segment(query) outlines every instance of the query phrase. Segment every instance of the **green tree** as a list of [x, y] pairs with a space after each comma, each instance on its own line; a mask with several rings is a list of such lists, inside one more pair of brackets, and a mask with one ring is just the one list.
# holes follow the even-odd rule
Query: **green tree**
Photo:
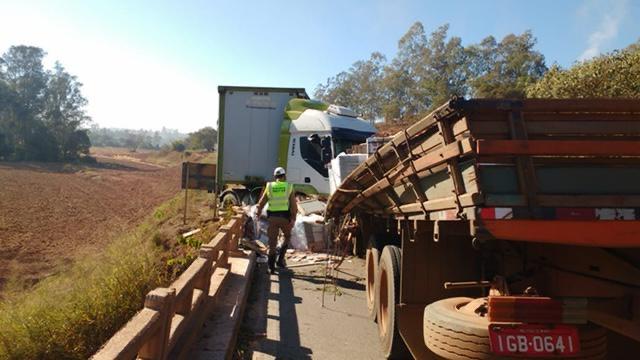
[[472, 96], [486, 98], [523, 98], [527, 87], [533, 84], [541, 78], [547, 70], [543, 55], [534, 49], [537, 40], [529, 30], [520, 35], [508, 34], [498, 44], [493, 36], [486, 37], [478, 44], [469, 46], [466, 50], [469, 58], [468, 70], [471, 80]]
[[385, 73], [382, 82], [385, 94], [385, 104], [382, 105], [384, 118], [388, 120], [393, 119], [398, 120], [404, 118], [406, 115], [424, 111], [428, 107], [423, 100], [426, 96], [421, 90], [419, 86], [421, 80], [422, 66], [422, 60], [427, 44], [427, 39], [422, 23], [416, 22], [409, 29], [398, 42], [398, 52], [396, 56], [392, 61], [384, 70]]
[[39, 160], [50, 161], [77, 158], [78, 154], [88, 152], [89, 143], [86, 132], [80, 129], [81, 125], [89, 120], [84, 111], [86, 101], [80, 91], [81, 84], [57, 62], [52, 71], [45, 71], [42, 61], [46, 53], [40, 48], [29, 46], [11, 46], [0, 60], [0, 158], [12, 160]]
[[427, 35], [421, 22], [415, 22], [399, 40], [397, 55], [387, 64], [383, 54], [374, 53], [369, 60], [355, 62], [349, 70], [338, 74], [317, 87], [315, 96], [322, 100], [349, 106], [369, 117], [383, 116], [386, 120], [401, 121], [407, 119], [415, 119], [455, 96], [496, 97], [523, 97], [527, 87], [541, 78], [547, 70], [543, 56], [534, 49], [536, 41], [531, 32], [505, 36], [499, 43], [491, 35], [478, 44], [463, 46], [461, 37], [449, 36], [449, 27], [446, 23]]
[[133, 151], [139, 148], [150, 149], [158, 149], [163, 146], [170, 146], [171, 142], [175, 140], [182, 140], [186, 138], [186, 135], [180, 133], [176, 130], [168, 129], [164, 128], [159, 131], [123, 129], [109, 128], [101, 128], [96, 124], [92, 124], [88, 133], [92, 146], [105, 147], [105, 146], [116, 147], [127, 147]]
[[7, 52], [2, 56], [2, 77], [16, 93], [24, 111], [32, 115], [40, 113], [42, 108], [47, 81], [47, 74], [44, 68], [42, 61], [46, 53], [43, 49], [37, 47], [20, 45], [22, 46], [11, 46]]
[[186, 150], [186, 146], [183, 140], [176, 140], [171, 143], [171, 146], [173, 150], [178, 152], [182, 152]]
[[381, 53], [373, 52], [368, 60], [363, 60], [355, 62], [347, 72], [342, 72], [334, 77], [328, 79], [326, 83], [318, 85], [313, 96], [325, 102], [347, 106], [368, 119], [374, 119], [382, 116], [382, 106], [384, 99], [382, 88], [382, 83], [384, 67], [386, 59]]
[[328, 78], [325, 84], [319, 84], [314, 92], [314, 97], [319, 100], [329, 103], [338, 104], [348, 106], [354, 102], [354, 93], [349, 74], [343, 71], [337, 74], [336, 76]]
[[454, 96], [463, 96], [467, 94], [469, 89], [466, 80], [467, 71], [465, 67], [467, 62], [466, 53], [460, 37], [448, 37], [449, 24], [440, 27], [430, 35], [427, 46], [424, 50], [423, 63], [421, 70], [422, 75], [419, 84], [425, 96], [424, 104], [428, 106], [428, 110], [435, 108]]
[[372, 54], [369, 60], [355, 62], [349, 70], [330, 78], [316, 89], [315, 96], [322, 100], [348, 106], [361, 113], [368, 118], [401, 119], [427, 111], [451, 97], [464, 95], [469, 91], [466, 82], [466, 53], [459, 37], [447, 37], [448, 25], [441, 26], [427, 38], [423, 25], [416, 21], [399, 41], [397, 55], [388, 66], [384, 55], [376, 52]]
[[213, 151], [217, 142], [217, 131], [211, 127], [205, 127], [193, 133], [190, 133], [186, 141], [190, 149], [205, 149], [208, 151]]
[[583, 62], [576, 63], [570, 68], [565, 70], [556, 65], [552, 66], [542, 79], [536, 83], [529, 86], [526, 90], [527, 97], [540, 98], [590, 98], [607, 97], [640, 98], [640, 41], [620, 51], [614, 51]]
[[125, 134], [123, 140], [123, 145], [127, 148], [132, 152], [136, 152], [138, 148], [142, 145], [143, 141], [143, 138], [141, 133], [133, 131], [127, 130], [125, 130]]
[[355, 95], [353, 106], [355, 110], [367, 119], [374, 119], [382, 116], [382, 104], [384, 99], [382, 88], [383, 71], [386, 60], [385, 56], [377, 52], [371, 53], [370, 60], [362, 61], [358, 61], [351, 66], [350, 73]]
[[4, 72], [0, 71], [0, 159], [6, 159], [15, 153], [18, 130], [19, 123], [17, 119], [17, 94], [10, 87], [6, 80], [2, 78]]
[[42, 60], [46, 53], [40, 48], [28, 46], [12, 46], [2, 57], [0, 64], [0, 76], [3, 82], [3, 97], [6, 99], [1, 106], [3, 115], [0, 119], [0, 127], [8, 132], [3, 136], [6, 144], [10, 144], [11, 154], [4, 156], [19, 159], [33, 159], [34, 151], [39, 145], [50, 142], [48, 140], [38, 143], [38, 137], [33, 138], [35, 133], [41, 136], [49, 136], [47, 132], [41, 131], [38, 116], [41, 112], [47, 80], [47, 75], [42, 64]]
[[82, 84], [78, 82], [76, 77], [69, 74], [59, 62], [56, 62], [53, 71], [50, 73], [45, 92], [44, 109], [42, 118], [47, 126], [51, 131], [58, 145], [59, 151], [58, 158], [63, 159], [72, 159], [77, 157], [79, 153], [88, 154], [87, 144], [83, 140], [89, 140], [85, 130], [78, 130], [79, 127], [90, 120], [84, 109], [87, 103], [81, 92]]
[[449, 25], [446, 24], [438, 28], [427, 37], [423, 25], [416, 21], [398, 43], [398, 53], [390, 65], [386, 68], [383, 83], [387, 94], [386, 103], [383, 107], [386, 119], [400, 119], [429, 111], [453, 96], [465, 96], [468, 91], [466, 66], [467, 62], [467, 54], [462, 44], [461, 38], [448, 36]]

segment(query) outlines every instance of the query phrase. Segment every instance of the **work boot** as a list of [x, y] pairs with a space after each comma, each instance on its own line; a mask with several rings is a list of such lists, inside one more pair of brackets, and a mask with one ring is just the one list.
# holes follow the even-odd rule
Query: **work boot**
[[283, 268], [283, 269], [287, 267], [285, 261], [286, 251], [288, 247], [287, 245], [283, 245], [280, 249], [277, 261], [277, 265], [279, 268]]
[[275, 269], [276, 255], [274, 254], [268, 256], [268, 265], [270, 273], [273, 274], [275, 273]]

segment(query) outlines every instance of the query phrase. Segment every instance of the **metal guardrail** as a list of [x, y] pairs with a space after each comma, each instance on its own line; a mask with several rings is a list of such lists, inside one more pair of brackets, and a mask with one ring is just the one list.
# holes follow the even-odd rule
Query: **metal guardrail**
[[148, 293], [145, 299], [144, 306], [134, 317], [109, 340], [103, 346], [92, 358], [96, 360], [109, 359], [132, 359], [137, 358], [162, 360], [167, 358], [169, 354], [179, 342], [186, 329], [193, 328], [195, 323], [202, 320], [202, 313], [220, 292], [211, 285], [219, 287], [225, 282], [219, 281], [212, 285], [212, 278], [216, 268], [229, 268], [229, 252], [235, 250], [242, 235], [245, 214], [235, 214], [228, 224], [222, 226], [210, 242], [201, 246], [198, 257], [168, 288], [157, 288]]

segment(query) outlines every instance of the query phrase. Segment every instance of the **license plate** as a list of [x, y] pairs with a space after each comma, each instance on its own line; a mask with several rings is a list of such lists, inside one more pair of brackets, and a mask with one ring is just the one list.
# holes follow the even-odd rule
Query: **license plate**
[[545, 325], [523, 324], [512, 325], [508, 324], [491, 324], [489, 327], [490, 343], [491, 351], [495, 354], [502, 355], [517, 356], [564, 357], [578, 354], [580, 350], [578, 332], [576, 327], [565, 325]]

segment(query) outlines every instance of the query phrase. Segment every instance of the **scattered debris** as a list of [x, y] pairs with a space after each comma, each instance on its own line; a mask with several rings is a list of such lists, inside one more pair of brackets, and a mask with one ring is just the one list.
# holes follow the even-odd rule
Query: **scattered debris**
[[242, 240], [241, 238], [241, 245], [246, 248], [256, 251], [259, 254], [266, 254], [268, 250], [268, 249], [261, 241], [257, 240], [248, 240], [243, 238]]
[[341, 296], [344, 294], [343, 293], [337, 285], [333, 283], [329, 284], [325, 285], [327, 286], [319, 287], [318, 290], [323, 290], [323, 291], [335, 296]]
[[309, 216], [307, 215], [315, 214], [322, 215], [324, 212], [326, 207], [326, 203], [315, 199], [310, 200], [298, 201], [298, 212], [304, 216]]
[[198, 229], [192, 230], [190, 231], [182, 234], [182, 237], [183, 239], [189, 237], [202, 231], [202, 229], [200, 228], [196, 228]]
[[286, 266], [289, 268], [296, 268], [315, 265], [320, 265], [323, 263], [321, 262], [305, 262], [307, 263], [293, 264]]

